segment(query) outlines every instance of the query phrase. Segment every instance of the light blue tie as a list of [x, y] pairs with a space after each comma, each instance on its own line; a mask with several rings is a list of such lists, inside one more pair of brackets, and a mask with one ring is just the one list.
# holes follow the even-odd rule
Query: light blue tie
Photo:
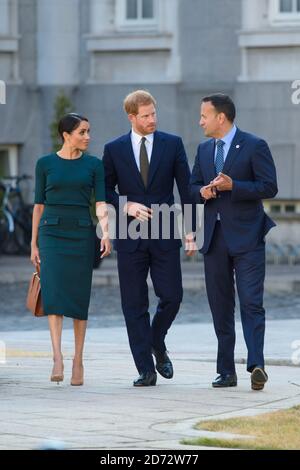
[[222, 172], [224, 165], [224, 148], [225, 142], [221, 140], [218, 140], [216, 144], [217, 146], [217, 150], [215, 162], [215, 168], [217, 176], [220, 172]]

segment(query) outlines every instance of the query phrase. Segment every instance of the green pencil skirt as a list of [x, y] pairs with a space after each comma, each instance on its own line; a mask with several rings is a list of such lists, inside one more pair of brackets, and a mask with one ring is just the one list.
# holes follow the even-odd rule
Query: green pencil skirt
[[55, 205], [46, 206], [40, 221], [38, 232], [38, 241], [41, 263], [41, 294], [44, 311], [46, 315], [55, 314], [82, 320], [87, 320], [90, 300], [93, 267], [95, 243], [94, 229], [90, 215], [89, 208], [78, 206]]

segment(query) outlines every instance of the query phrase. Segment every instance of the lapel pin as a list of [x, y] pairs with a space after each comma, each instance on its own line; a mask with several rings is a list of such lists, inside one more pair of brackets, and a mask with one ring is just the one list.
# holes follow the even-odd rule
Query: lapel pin
[[240, 145], [236, 145], [236, 149], [239, 149], [240, 147]]

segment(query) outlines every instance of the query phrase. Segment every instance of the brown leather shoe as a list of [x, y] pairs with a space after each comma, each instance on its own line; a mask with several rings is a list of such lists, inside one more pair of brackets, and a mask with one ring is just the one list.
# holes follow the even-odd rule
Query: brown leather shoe
[[251, 386], [252, 390], [261, 390], [263, 389], [265, 384], [268, 380], [268, 376], [263, 367], [258, 365], [253, 370], [251, 374]]

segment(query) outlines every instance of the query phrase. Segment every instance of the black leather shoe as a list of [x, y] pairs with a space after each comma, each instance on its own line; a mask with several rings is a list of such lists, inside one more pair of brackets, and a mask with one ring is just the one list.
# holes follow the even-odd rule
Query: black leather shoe
[[142, 373], [133, 383], [133, 385], [137, 387], [148, 386], [155, 386], [156, 384], [157, 378], [157, 374], [154, 372], [145, 372], [147, 373]]
[[226, 375], [220, 374], [212, 383], [212, 387], [217, 388], [226, 387], [230, 387], [237, 386], [237, 375], [235, 374], [224, 374]]
[[167, 379], [171, 379], [173, 376], [173, 366], [171, 361], [166, 351], [162, 353], [159, 352], [153, 349], [152, 352], [156, 360], [156, 369], [159, 373], [162, 376]]
[[253, 370], [251, 374], [251, 386], [252, 390], [261, 390], [265, 387], [264, 386], [268, 379], [268, 376], [263, 367], [259, 365], [257, 365]]

